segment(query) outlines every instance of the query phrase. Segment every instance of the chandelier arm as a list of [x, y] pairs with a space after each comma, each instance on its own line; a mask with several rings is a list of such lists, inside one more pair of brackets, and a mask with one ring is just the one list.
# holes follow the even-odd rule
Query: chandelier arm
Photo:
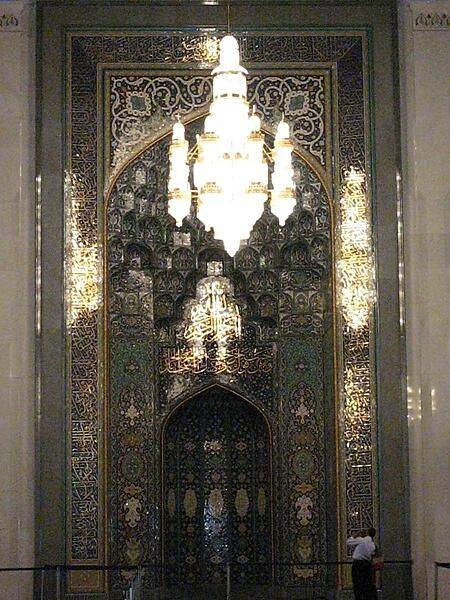
[[263, 146], [263, 153], [264, 157], [269, 164], [273, 164], [274, 162], [273, 155], [272, 157], [272, 152], [269, 146], [265, 143]]
[[194, 162], [198, 157], [199, 143], [198, 145], [198, 141], [189, 151], [187, 155], [187, 160], [188, 164], [190, 164]]

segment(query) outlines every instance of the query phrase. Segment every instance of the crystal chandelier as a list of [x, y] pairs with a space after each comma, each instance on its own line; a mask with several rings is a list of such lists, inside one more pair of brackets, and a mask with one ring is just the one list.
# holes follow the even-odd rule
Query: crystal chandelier
[[233, 301], [233, 286], [227, 278], [222, 276], [208, 276], [198, 282], [196, 288], [196, 298], [188, 302], [185, 308], [184, 323], [184, 338], [189, 348], [192, 361], [196, 363], [204, 360], [210, 345], [215, 345], [216, 361], [222, 361], [226, 358], [230, 340], [241, 337], [241, 318], [238, 306]]
[[[190, 152], [183, 124], [179, 121], [174, 124], [169, 153], [170, 165], [169, 186], [169, 211], [180, 227], [184, 217], [189, 214], [192, 197], [196, 197], [198, 218], [202, 221], [207, 229], [213, 228], [216, 237], [223, 240], [225, 248], [230, 256], [234, 256], [240, 245], [241, 240], [247, 239], [256, 220], [260, 217], [266, 200], [270, 199], [271, 210], [278, 217], [281, 227], [295, 206], [292, 158], [293, 145], [289, 135], [289, 124], [282, 119], [278, 125], [272, 151], [265, 146], [260, 119], [254, 111], [250, 114], [247, 98], [246, 69], [240, 65], [238, 41], [232, 36], [228, 35], [221, 39], [219, 65], [212, 71], [213, 81], [213, 100], [204, 124], [204, 130]], [[191, 163], [193, 172], [193, 182], [196, 190], [191, 190], [189, 179]], [[269, 186], [269, 163], [274, 166]]]

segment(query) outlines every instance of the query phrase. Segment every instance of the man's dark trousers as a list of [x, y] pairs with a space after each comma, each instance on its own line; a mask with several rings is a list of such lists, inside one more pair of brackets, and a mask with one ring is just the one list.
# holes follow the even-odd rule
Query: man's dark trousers
[[354, 594], [355, 600], [376, 600], [376, 591], [373, 580], [373, 571], [371, 562], [366, 560], [354, 560], [352, 566], [352, 577]]

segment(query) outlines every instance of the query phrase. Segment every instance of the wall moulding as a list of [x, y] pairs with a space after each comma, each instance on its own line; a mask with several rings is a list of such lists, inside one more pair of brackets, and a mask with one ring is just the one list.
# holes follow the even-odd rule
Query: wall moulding
[[9, 32], [21, 32], [25, 30], [26, 7], [26, 3], [22, 2], [2, 2], [0, 9], [0, 33]]
[[414, 31], [435, 31], [450, 30], [450, 2], [415, 2], [410, 5], [412, 13], [412, 23]]

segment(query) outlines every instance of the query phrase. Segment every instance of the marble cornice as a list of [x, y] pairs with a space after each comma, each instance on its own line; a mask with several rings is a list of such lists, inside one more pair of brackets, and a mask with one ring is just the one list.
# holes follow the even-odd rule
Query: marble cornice
[[0, 2], [0, 34], [6, 32], [21, 32], [26, 30], [26, 21], [28, 9], [31, 4], [30, 2], [22, 1], [7, 1], [5, 2]]
[[432, 2], [411, 2], [410, 6], [412, 14], [412, 20], [413, 30], [418, 31], [441, 31], [450, 29], [450, 1], [440, 1]]

